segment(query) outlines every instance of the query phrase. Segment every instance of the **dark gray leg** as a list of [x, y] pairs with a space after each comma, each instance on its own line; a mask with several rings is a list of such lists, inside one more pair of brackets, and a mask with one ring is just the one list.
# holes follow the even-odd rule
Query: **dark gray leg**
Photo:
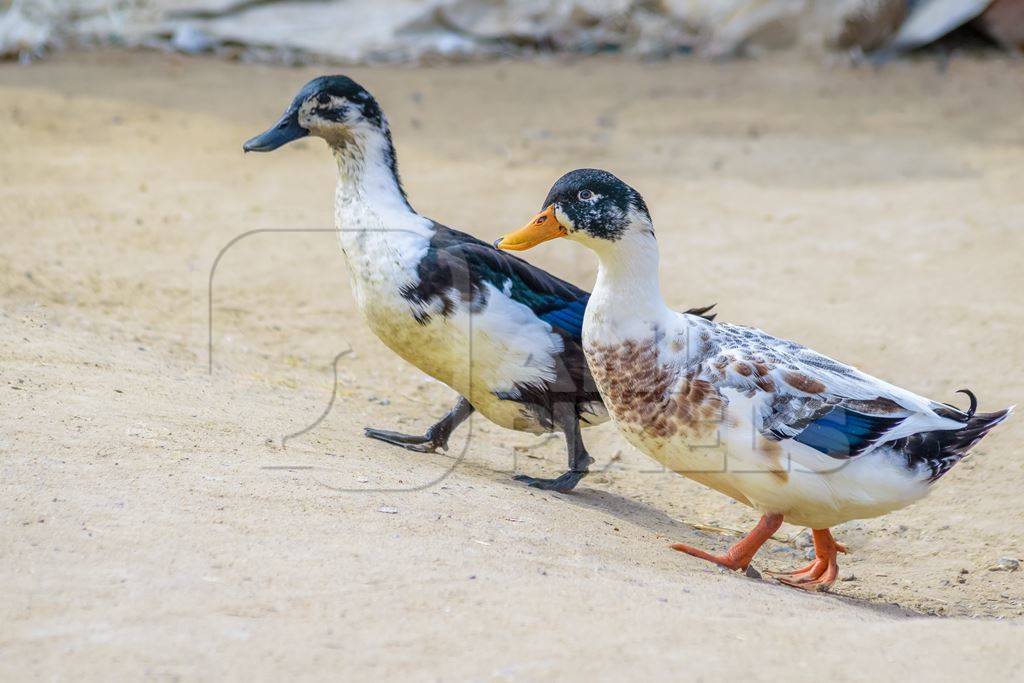
[[451, 434], [474, 410], [473, 406], [464, 397], [460, 397], [455, 406], [439, 421], [428, 429], [424, 435], [409, 435], [391, 431], [375, 429], [368, 427], [364, 428], [365, 436], [379, 440], [417, 452], [435, 452], [439, 449], [447, 451], [448, 441]]
[[566, 492], [571, 491], [588, 472], [589, 465], [594, 462], [587, 452], [583, 443], [578, 418], [573, 404], [559, 404], [555, 409], [555, 421], [565, 436], [568, 455], [569, 471], [554, 479], [548, 479], [532, 477], [525, 475], [516, 475], [515, 479], [536, 488]]

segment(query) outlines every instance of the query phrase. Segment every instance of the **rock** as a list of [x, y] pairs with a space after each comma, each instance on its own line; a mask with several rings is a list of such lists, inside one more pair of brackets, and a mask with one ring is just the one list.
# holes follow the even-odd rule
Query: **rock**
[[991, 0], [920, 0], [914, 4], [895, 37], [883, 48], [887, 52], [897, 53], [909, 51], [926, 45], [935, 41], [976, 18], [986, 9]]
[[753, 566], [748, 565], [744, 570], [744, 574], [746, 577], [760, 580], [762, 577], [761, 573], [756, 570]]
[[804, 530], [797, 535], [793, 542], [798, 549], [802, 549], [813, 548], [813, 538], [811, 532], [808, 530]]
[[170, 40], [171, 48], [187, 54], [197, 54], [210, 51], [216, 47], [219, 42], [200, 28], [190, 23], [185, 23], [176, 27]]
[[1024, 50], [1024, 0], [993, 0], [989, 6], [976, 22], [979, 28], [1007, 50], [1016, 51]]
[[394, 507], [388, 506], [382, 506], [378, 508], [378, 512], [389, 514], [398, 514], [398, 509]]
[[39, 54], [57, 41], [56, 28], [59, 17], [26, 3], [15, 2], [5, 11], [0, 13], [0, 58], [15, 57], [25, 59]]
[[811, 560], [816, 559], [816, 554], [813, 547], [805, 550], [805, 555], [806, 559]]
[[840, 581], [846, 582], [850, 582], [858, 580], [857, 579], [857, 577], [853, 574], [852, 573], [847, 575], [840, 578]]
[[907, 5], [906, 0], [856, 0], [852, 2], [837, 2], [836, 10], [841, 13], [837, 20], [839, 25], [834, 35], [826, 36], [826, 44], [836, 49], [847, 50], [859, 49], [866, 52], [879, 48], [895, 34], [906, 17]]
[[716, 6], [725, 13], [713, 13], [704, 28], [710, 35], [710, 40], [700, 50], [708, 56], [718, 58], [734, 55], [756, 55], [768, 50], [775, 50], [794, 46], [799, 42], [804, 7], [802, 3], [789, 2], [785, 0], [768, 0], [764, 2], [753, 3], [720, 2]]
[[990, 571], [1006, 571], [1010, 572], [1019, 570], [1020, 563], [1017, 559], [1006, 557], [1002, 557], [993, 565], [987, 568]]

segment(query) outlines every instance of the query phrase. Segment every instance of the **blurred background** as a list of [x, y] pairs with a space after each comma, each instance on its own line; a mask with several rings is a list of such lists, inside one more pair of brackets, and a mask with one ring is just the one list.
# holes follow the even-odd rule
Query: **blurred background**
[[379, 0], [372, 2], [356, 0], [4, 0], [7, 10], [0, 19], [0, 56], [28, 60], [64, 47], [102, 44], [147, 47], [193, 54], [209, 52], [238, 59], [298, 63], [314, 60], [348, 64], [390, 62], [459, 61], [550, 52], [582, 55], [613, 50], [648, 59], [683, 53], [709, 57], [754, 56], [773, 50], [799, 50], [819, 54], [872, 55], [882, 58], [938, 44], [948, 50], [966, 45], [993, 47], [1015, 52], [1024, 47], [1024, 1], [1015, 0]]

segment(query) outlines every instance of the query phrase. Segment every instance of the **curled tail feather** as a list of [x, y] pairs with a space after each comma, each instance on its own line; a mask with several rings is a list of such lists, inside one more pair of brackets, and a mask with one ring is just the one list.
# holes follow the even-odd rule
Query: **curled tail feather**
[[958, 392], [966, 394], [970, 400], [970, 406], [966, 412], [951, 406], [949, 410], [937, 410], [936, 412], [946, 417], [962, 422], [963, 426], [957, 429], [939, 430], [919, 433], [900, 439], [892, 444], [893, 448], [904, 453], [910, 466], [923, 466], [929, 469], [928, 481], [933, 482], [942, 476], [959, 461], [983, 438], [997, 425], [1005, 420], [1014, 410], [1013, 406], [1000, 411], [988, 413], [977, 413], [977, 399], [971, 390], [963, 389]]

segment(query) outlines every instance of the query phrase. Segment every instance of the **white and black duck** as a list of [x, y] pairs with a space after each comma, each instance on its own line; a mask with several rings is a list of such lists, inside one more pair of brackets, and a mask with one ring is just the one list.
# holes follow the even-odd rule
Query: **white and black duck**
[[581, 328], [589, 293], [475, 238], [420, 215], [411, 207], [400, 180], [388, 122], [373, 95], [346, 76], [325, 76], [306, 83], [274, 127], [244, 143], [245, 151], [268, 152], [308, 135], [325, 139], [337, 162], [338, 178], [335, 199], [335, 219], [341, 250], [347, 261], [352, 289], [362, 315], [380, 340], [398, 355], [462, 395], [453, 408], [421, 436], [368, 428], [365, 435], [421, 453], [446, 448], [452, 431], [475, 410], [502, 427], [535, 433], [559, 431], [566, 436], [569, 470], [555, 479], [516, 477], [536, 487], [565, 491], [576, 486], [592, 461], [581, 440], [580, 427], [604, 422], [608, 416], [588, 371], [581, 345]]
[[617, 427], [633, 445], [673, 470], [754, 508], [764, 515], [753, 531], [720, 556], [678, 543], [673, 548], [733, 569], [744, 570], [762, 544], [786, 521], [813, 529], [816, 557], [806, 568], [778, 576], [783, 582], [810, 590], [826, 590], [837, 577], [836, 553], [846, 550], [833, 539], [828, 528], [851, 519], [874, 517], [906, 506], [926, 495], [933, 485], [1013, 409], [977, 414], [974, 394], [966, 411], [916, 395], [800, 345], [751, 328], [714, 322], [667, 308], [659, 289], [657, 242], [648, 208], [639, 193], [608, 172], [583, 168], [565, 175], [551, 188], [540, 213], [523, 228], [497, 241], [502, 249], [523, 250], [554, 237], [566, 237], [594, 250], [600, 263], [597, 280], [583, 319], [583, 348], [599, 390]]

